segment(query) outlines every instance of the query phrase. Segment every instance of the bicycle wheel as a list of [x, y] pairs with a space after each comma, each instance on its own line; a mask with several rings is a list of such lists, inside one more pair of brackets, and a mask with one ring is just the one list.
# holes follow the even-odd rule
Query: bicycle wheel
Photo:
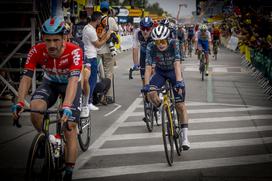
[[51, 150], [52, 149], [48, 139], [46, 137], [44, 133], [40, 133], [35, 136], [35, 137], [33, 141], [29, 152], [26, 169], [26, 180], [31, 181], [49, 181], [52, 174], [51, 173], [53, 169]]
[[151, 132], [153, 131], [154, 121], [153, 106], [151, 103], [144, 100], [144, 109], [145, 121], [148, 131]]
[[165, 153], [166, 159], [170, 167], [171, 165], [172, 167], [173, 161], [174, 150], [173, 147], [173, 136], [171, 132], [170, 124], [169, 119], [170, 121], [170, 117], [167, 106], [163, 106], [161, 113], [162, 121], [162, 134], [164, 146]]
[[173, 123], [174, 131], [174, 142], [176, 150], [176, 151], [179, 157], [181, 155], [182, 147], [181, 149], [180, 139], [181, 139], [179, 135], [179, 128], [180, 130], [178, 116], [176, 109], [174, 105], [171, 105], [171, 111]]
[[91, 138], [91, 116], [87, 117], [89, 118], [80, 118], [80, 120], [78, 124], [79, 133], [78, 135], [78, 139], [80, 147], [83, 152], [87, 151], [89, 147]]

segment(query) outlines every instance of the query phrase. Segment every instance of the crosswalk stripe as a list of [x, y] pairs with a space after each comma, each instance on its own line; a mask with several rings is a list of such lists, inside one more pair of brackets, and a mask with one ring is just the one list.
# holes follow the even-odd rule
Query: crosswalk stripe
[[[236, 112], [253, 111], [268, 110], [272, 110], [272, 108], [266, 107], [249, 107], [247, 108], [229, 108], [213, 109], [202, 109], [190, 110], [190, 108], [187, 112], [190, 114], [207, 113], [214, 113], [218, 112], [216, 113], [223, 112], [221, 113], [230, 112]], [[133, 113], [128, 116], [140, 116], [144, 114], [143, 112], [133, 112]]]
[[[239, 107], [245, 107], [245, 105], [234, 104], [220, 103], [216, 103], [200, 102], [186, 102], [186, 106], [224, 106]], [[137, 108], [142, 108], [144, 107], [143, 104], [139, 104], [141, 105], [137, 105]], [[257, 106], [248, 106], [251, 107], [259, 107]]]
[[213, 67], [212, 70], [212, 72], [228, 72], [227, 68], [223, 67]]
[[[220, 134], [224, 134], [243, 133], [253, 132], [266, 131], [270, 131], [272, 130], [272, 126], [260, 126], [256, 127], [249, 127], [231, 128], [213, 129], [209, 129], [193, 130], [189, 130], [188, 135], [191, 136], [211, 135]], [[142, 133], [128, 134], [124, 134], [112, 135], [112, 136], [107, 139], [109, 140], [122, 140], [139, 139], [152, 138], [156, 138], [161, 137], [161, 132], [154, 132], [150, 133]]]
[[[191, 143], [191, 148], [189, 149], [202, 149], [213, 148], [232, 147], [247, 146], [256, 145], [260, 145], [265, 144], [272, 143], [272, 137], [265, 137], [263, 138], [253, 138], [249, 139], [231, 140], [210, 141], [206, 142], [197, 142]], [[111, 155], [128, 154], [142, 153], [149, 152], [153, 152], [164, 151], [163, 144], [159, 145], [149, 145], [130, 147], [126, 147], [110, 148], [106, 148], [95, 150], [97, 151], [93, 153], [93, 156]]]
[[272, 162], [272, 154], [261, 154], [259, 155], [254, 155], [234, 157], [207, 159], [202, 160], [184, 161], [174, 162], [174, 166], [170, 167], [165, 163], [146, 164], [142, 165], [124, 166], [112, 167], [108, 168], [88, 169], [82, 169], [74, 172], [73, 178], [76, 179], [92, 178], [105, 177], [121, 175], [136, 174], [142, 173], [157, 172], [163, 172], [178, 171], [196, 169], [210, 168], [219, 167], [229, 166], [246, 165]]
[[[238, 121], [248, 121], [260, 119], [272, 119], [272, 115], [268, 114], [269, 115], [260, 115], [244, 116], [226, 117], [219, 117], [205, 118], [201, 118], [189, 119], [189, 123], [203, 123], [220, 122]], [[138, 126], [142, 126], [146, 124], [142, 121], [138, 120], [138, 121], [129, 122], [125, 122], [119, 127], [125, 127]]]

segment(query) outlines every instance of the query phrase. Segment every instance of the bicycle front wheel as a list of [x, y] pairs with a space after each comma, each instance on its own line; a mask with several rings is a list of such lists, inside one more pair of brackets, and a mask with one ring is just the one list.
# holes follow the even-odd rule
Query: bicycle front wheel
[[80, 118], [80, 122], [78, 124], [79, 133], [78, 135], [78, 139], [80, 147], [83, 152], [87, 151], [89, 147], [91, 138], [91, 116], [87, 117], [89, 118]]
[[154, 123], [154, 119], [153, 106], [150, 102], [144, 101], [144, 107], [145, 121], [148, 131], [151, 132], [153, 131]]
[[26, 169], [26, 180], [31, 181], [49, 181], [51, 176], [51, 172], [53, 169], [51, 150], [51, 146], [48, 139], [46, 137], [44, 133], [40, 133], [35, 136], [35, 137], [32, 143], [29, 153]]
[[173, 161], [174, 150], [173, 145], [173, 135], [171, 130], [171, 126], [169, 120], [170, 122], [170, 117], [168, 109], [167, 105], [166, 107], [165, 105], [162, 109], [161, 115], [162, 119], [162, 134], [164, 146], [165, 153], [166, 159], [170, 167], [171, 165], [172, 167]]

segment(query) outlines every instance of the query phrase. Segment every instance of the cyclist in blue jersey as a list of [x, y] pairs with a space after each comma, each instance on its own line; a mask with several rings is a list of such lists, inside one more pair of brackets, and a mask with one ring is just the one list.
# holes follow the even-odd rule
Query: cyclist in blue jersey
[[[185, 103], [185, 84], [182, 76], [180, 58], [179, 43], [177, 40], [169, 38], [170, 31], [168, 27], [164, 26], [158, 26], [153, 30], [151, 35], [154, 41], [148, 44], [146, 52], [146, 60], [145, 83], [144, 89], [148, 94], [148, 98], [154, 105], [158, 107], [161, 105], [161, 101], [156, 91], [149, 91], [153, 88], [161, 88], [165, 83], [166, 79], [169, 79], [174, 88], [173, 90], [176, 104], [176, 108], [178, 115], [179, 120], [181, 124], [182, 132], [180, 133], [182, 138], [182, 146], [183, 150], [188, 150], [190, 147], [190, 145], [187, 134], [188, 130], [188, 118], [187, 109]], [[155, 65], [155, 74], [150, 78], [152, 70], [152, 65]]]
[[196, 41], [195, 45], [196, 51], [204, 49], [205, 53], [205, 64], [206, 76], [208, 76], [209, 72], [208, 73], [209, 61], [209, 56], [211, 44], [211, 34], [208, 30], [207, 26], [204, 24], [203, 23], [200, 27], [200, 30], [196, 32]]
[[[147, 44], [153, 41], [151, 37], [152, 28], [153, 26], [153, 22], [151, 18], [149, 17], [144, 17], [140, 22], [140, 28], [136, 29], [134, 33], [133, 40], [133, 61], [134, 63], [133, 70], [137, 70], [137, 69], [141, 68], [140, 70], [142, 81], [144, 78], [144, 73], [146, 54], [146, 50]], [[139, 61], [138, 55], [139, 51], [139, 47], [140, 49], [140, 64]]]

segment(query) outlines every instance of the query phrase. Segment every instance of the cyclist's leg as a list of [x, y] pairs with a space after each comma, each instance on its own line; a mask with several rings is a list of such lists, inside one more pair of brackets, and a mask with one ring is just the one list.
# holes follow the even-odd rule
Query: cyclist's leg
[[205, 60], [206, 68], [205, 66], [206, 72], [206, 74], [208, 74], [209, 62], [209, 42], [207, 41], [202, 41], [202, 46], [205, 52]]
[[[185, 104], [185, 98], [186, 92], [185, 94], [185, 89], [186, 88], [182, 89], [182, 94], [180, 94], [173, 88], [174, 95], [175, 99], [176, 107], [177, 112], [179, 121], [180, 122], [182, 133], [181, 131], [182, 142], [182, 146], [184, 150], [188, 150], [190, 148], [190, 144], [188, 138], [188, 115], [187, 108]], [[172, 85], [175, 85], [176, 83], [176, 79], [175, 72], [173, 71], [167, 75], [170, 80]]]
[[91, 63], [87, 61], [90, 59], [85, 59], [87, 60], [86, 65], [85, 63], [82, 73], [83, 71], [83, 86], [82, 84], [83, 94], [84, 95], [83, 98], [85, 100], [82, 100], [82, 104], [83, 106], [87, 106], [88, 104], [88, 102], [90, 94], [90, 87], [89, 80], [91, 73]]
[[[54, 90], [54, 85], [50, 84], [49, 82], [43, 81], [43, 82], [36, 90], [33, 95], [31, 99], [30, 106], [30, 108], [34, 110], [38, 110], [45, 111], [55, 103], [58, 97], [58, 91]], [[31, 113], [31, 120], [34, 127], [39, 131], [41, 131], [42, 125], [43, 115], [42, 115], [38, 113]]]
[[[150, 81], [151, 91], [153, 86], [154, 89], [155, 88], [161, 88], [165, 83], [165, 78], [158, 72], [161, 72], [156, 69], [156, 71], [154, 75], [152, 77]], [[161, 101], [156, 91], [152, 91], [148, 93], [148, 97], [149, 101], [151, 101], [153, 105], [156, 105], [154, 106], [159, 107], [161, 103]]]
[[69, 121], [69, 129], [70, 127], [71, 131], [65, 131], [65, 137], [67, 141], [65, 147], [66, 147], [65, 150], [65, 175], [70, 176], [68, 177], [72, 176], [73, 169], [76, 161], [77, 155], [77, 150], [78, 152], [77, 145], [77, 122], [79, 121], [80, 117], [80, 112], [79, 108], [80, 106], [80, 102], [81, 88], [79, 83], [78, 86], [75, 98], [71, 107], [72, 112], [72, 116], [68, 119]]

